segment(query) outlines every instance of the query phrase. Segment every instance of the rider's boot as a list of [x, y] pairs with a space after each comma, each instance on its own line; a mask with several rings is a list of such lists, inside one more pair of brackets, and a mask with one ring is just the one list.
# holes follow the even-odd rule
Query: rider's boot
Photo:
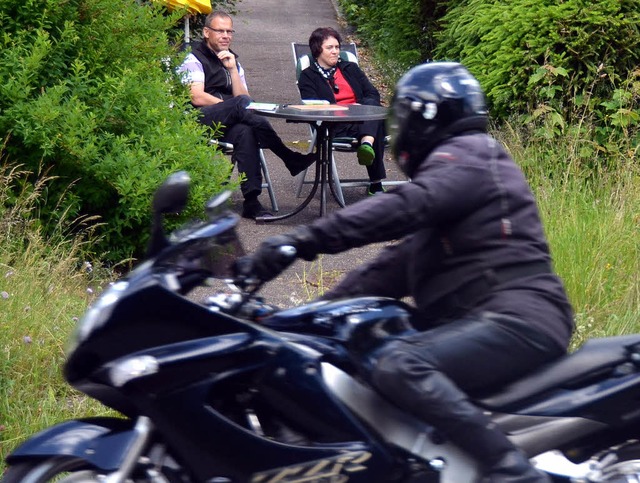
[[534, 469], [526, 456], [518, 450], [502, 431], [487, 416], [468, 400], [467, 396], [443, 374], [438, 371], [424, 360], [408, 352], [390, 350], [377, 359], [375, 370], [371, 373], [373, 383], [381, 393], [405, 410], [436, 428], [440, 434], [466, 452], [480, 463], [483, 471], [478, 483], [551, 483], [549, 476]]
[[511, 442], [501, 430], [494, 425], [490, 419], [479, 411], [471, 404], [466, 401], [467, 408], [462, 409], [465, 404], [459, 404], [457, 414], [465, 413], [459, 424], [459, 429], [455, 429], [455, 425], [448, 430], [440, 429], [445, 434], [445, 437], [469, 454], [481, 464], [482, 476], [478, 479], [478, 483], [551, 483], [550, 478], [533, 467], [526, 456], [518, 449]]

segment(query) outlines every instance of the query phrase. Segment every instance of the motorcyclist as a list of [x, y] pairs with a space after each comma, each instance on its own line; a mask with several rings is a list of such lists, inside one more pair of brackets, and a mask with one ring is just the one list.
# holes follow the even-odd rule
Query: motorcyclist
[[323, 298], [370, 295], [400, 298], [412, 295], [418, 314], [414, 322], [417, 332], [388, 342], [378, 352], [370, 378], [377, 390], [400, 407], [434, 426], [438, 432], [477, 459], [483, 469], [484, 482], [549, 482], [492, 422], [488, 417], [468, 400], [467, 393], [504, 384], [564, 354], [573, 330], [573, 313], [560, 279], [553, 273], [550, 254], [534, 197], [520, 169], [496, 140], [487, 134], [488, 115], [483, 92], [477, 80], [458, 62], [431, 62], [412, 68], [398, 81], [390, 110], [389, 128], [392, 152], [399, 166], [411, 181], [379, 196], [363, 200], [291, 232], [266, 239], [244, 263], [266, 280], [273, 278], [291, 262], [277, 255], [283, 246], [292, 245], [301, 259], [312, 260], [320, 253], [336, 253], [375, 242], [400, 240], [382, 250], [375, 260], [350, 273]]

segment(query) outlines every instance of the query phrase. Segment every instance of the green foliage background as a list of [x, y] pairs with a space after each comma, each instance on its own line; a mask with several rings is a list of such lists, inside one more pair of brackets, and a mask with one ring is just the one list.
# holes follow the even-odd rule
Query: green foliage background
[[188, 94], [175, 75], [175, 67], [184, 54], [171, 47], [175, 43], [169, 34], [181, 17], [181, 12], [170, 14], [159, 4], [143, 4], [130, 0], [3, 0], [0, 4], [0, 137], [5, 142], [4, 153], [7, 163], [20, 163], [37, 178], [45, 175], [55, 178], [40, 198], [39, 217], [46, 226], [55, 226], [62, 210], [69, 216], [99, 215], [101, 219], [101, 242], [94, 250], [114, 261], [140, 254], [145, 247], [151, 194], [168, 173], [183, 169], [191, 174], [193, 181], [191, 206], [184, 217], [196, 216], [206, 200], [227, 180], [231, 167], [228, 159], [206, 143], [206, 129], [197, 123], [194, 112], [189, 109]]
[[[601, 0], [590, 2], [582, 0], [523, 0], [491, 2], [484, 0], [469, 0], [447, 11], [441, 20], [441, 30], [436, 34], [437, 44], [433, 51], [433, 58], [459, 60], [467, 66], [481, 81], [492, 104], [492, 115], [503, 118], [515, 112], [531, 112], [543, 102], [551, 103], [554, 109], [565, 114], [565, 119], [572, 121], [575, 113], [583, 111], [575, 108], [587, 104], [590, 110], [600, 111], [600, 103], [611, 96], [614, 87], [627, 78], [640, 64], [640, 0]], [[578, 106], [566, 104], [574, 98]]]
[[493, 118], [502, 121], [514, 115], [527, 115], [528, 119], [541, 118], [552, 135], [564, 135], [566, 124], [578, 122], [588, 116], [596, 127], [595, 138], [600, 145], [622, 136], [637, 145], [640, 118], [640, 0], [562, 0], [338, 0], [346, 18], [377, 53], [381, 64], [394, 67], [390, 71], [397, 77], [410, 67], [427, 60], [454, 60], [465, 64], [479, 80], [486, 92]]

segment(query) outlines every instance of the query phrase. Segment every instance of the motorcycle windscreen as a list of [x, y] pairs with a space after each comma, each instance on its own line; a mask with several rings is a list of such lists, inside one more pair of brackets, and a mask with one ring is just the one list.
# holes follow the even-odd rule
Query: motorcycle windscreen
[[159, 255], [158, 259], [154, 263], [156, 269], [169, 270], [176, 274], [184, 274], [204, 272], [208, 278], [224, 279], [233, 278], [233, 268], [235, 260], [246, 253], [238, 237], [232, 219], [216, 224], [205, 224], [177, 236], [172, 247]]
[[224, 279], [233, 277], [233, 268], [235, 260], [245, 255], [246, 253], [242, 244], [238, 236], [235, 228], [229, 230], [217, 238], [210, 248], [202, 258], [203, 268], [210, 272], [214, 278]]

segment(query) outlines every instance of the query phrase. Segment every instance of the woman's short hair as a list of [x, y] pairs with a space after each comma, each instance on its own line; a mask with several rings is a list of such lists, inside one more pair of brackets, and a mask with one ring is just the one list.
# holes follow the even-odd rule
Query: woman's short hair
[[340, 34], [334, 29], [330, 27], [322, 27], [314, 30], [311, 34], [309, 38], [309, 45], [311, 53], [314, 58], [318, 58], [322, 51], [322, 45], [329, 37], [333, 37], [337, 40], [339, 45], [341, 45], [342, 41]]

